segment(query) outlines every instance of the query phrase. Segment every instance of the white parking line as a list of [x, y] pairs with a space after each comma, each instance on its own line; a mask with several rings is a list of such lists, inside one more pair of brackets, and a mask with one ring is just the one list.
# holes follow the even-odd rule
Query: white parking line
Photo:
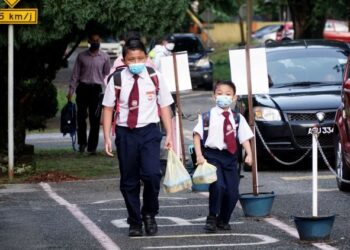
[[48, 195], [51, 198], [55, 201], [60, 205], [65, 206], [66, 208], [90, 233], [105, 249], [110, 250], [120, 250], [119, 246], [114, 243], [104, 232], [85, 215], [79, 208], [76, 204], [72, 204], [70, 203], [53, 191], [50, 185], [46, 183], [41, 183], [39, 184]]
[[181, 235], [160, 236], [146, 237], [134, 237], [133, 240], [140, 239], [144, 240], [149, 239], [160, 239], [183, 238], [191, 238], [206, 237], [204, 238], [213, 237], [226, 237], [230, 236], [230, 237], [234, 236], [243, 237], [252, 237], [257, 238], [262, 241], [258, 242], [238, 243], [216, 244], [189, 245], [160, 246], [156, 247], [155, 246], [143, 247], [143, 249], [178, 249], [183, 248], [187, 249], [190, 248], [213, 247], [217, 248], [222, 247], [246, 246], [258, 245], [269, 244], [273, 243], [278, 242], [278, 240], [269, 236], [257, 234], [237, 234], [233, 233], [231, 234], [203, 234]]
[[[100, 204], [107, 203], [115, 201], [124, 201], [124, 199], [122, 198], [118, 198], [116, 199], [102, 200], [91, 203], [94, 204]], [[187, 198], [179, 197], [158, 197], [159, 200], [187, 200]], [[144, 198], [140, 197], [141, 200]]]
[[[209, 205], [205, 204], [197, 204], [195, 205], [176, 205], [162, 206], [158, 207], [161, 209], [170, 208], [176, 208], [193, 207], [204, 207]], [[125, 206], [124, 208], [112, 208], [102, 209], [98, 209], [101, 211], [122, 211], [126, 210]]]

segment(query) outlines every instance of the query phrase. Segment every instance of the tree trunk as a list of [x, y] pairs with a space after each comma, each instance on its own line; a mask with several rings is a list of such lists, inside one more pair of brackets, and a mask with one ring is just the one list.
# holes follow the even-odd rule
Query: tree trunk
[[314, 1], [304, 0], [288, 0], [288, 2], [293, 22], [294, 29], [295, 39], [323, 39], [323, 32], [324, 24], [326, 19], [325, 17], [325, 13], [320, 12], [315, 10], [316, 5]]

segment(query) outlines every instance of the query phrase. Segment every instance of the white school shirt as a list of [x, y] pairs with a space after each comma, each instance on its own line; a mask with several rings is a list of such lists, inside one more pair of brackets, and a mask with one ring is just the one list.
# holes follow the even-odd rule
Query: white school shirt
[[[224, 134], [223, 130], [224, 116], [221, 114], [225, 111], [217, 106], [210, 109], [210, 118], [209, 123], [208, 136], [205, 143], [205, 147], [222, 150], [227, 149], [227, 145], [224, 142]], [[239, 123], [238, 136], [240, 144], [250, 139], [254, 136], [249, 126], [244, 117], [240, 113], [240, 118]], [[203, 123], [202, 119], [198, 119], [198, 122], [193, 131], [195, 133], [199, 134], [202, 140], [203, 138]], [[228, 110], [230, 114], [229, 119], [233, 127], [236, 128], [236, 124], [231, 110]], [[236, 129], [234, 129], [235, 137], [236, 135]]]
[[[136, 127], [142, 127], [152, 123], [157, 123], [160, 121], [158, 113], [156, 89], [154, 84], [149, 75], [146, 69], [141, 74], [140, 72], [138, 80], [139, 94], [139, 107], [138, 118]], [[117, 125], [127, 127], [127, 121], [129, 109], [128, 102], [129, 96], [134, 83], [133, 75], [127, 67], [121, 73], [121, 89], [119, 101], [120, 111], [117, 121]], [[169, 90], [160, 73], [156, 72], [158, 77], [159, 85], [158, 102], [161, 108], [173, 104], [173, 99]], [[112, 76], [104, 93], [103, 106], [110, 107], [115, 107], [115, 95], [114, 80]]]

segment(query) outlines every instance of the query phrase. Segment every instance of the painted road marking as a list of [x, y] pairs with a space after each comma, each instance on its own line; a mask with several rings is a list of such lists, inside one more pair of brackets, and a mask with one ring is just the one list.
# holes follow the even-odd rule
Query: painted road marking
[[[100, 204], [107, 203], [115, 201], [124, 201], [124, 198], [118, 198], [116, 199], [102, 200], [91, 203], [94, 204]], [[162, 200], [160, 199], [167, 200], [187, 200], [187, 198], [179, 197], [160, 197], [157, 199]], [[140, 197], [140, 201], [141, 200], [144, 198]]]
[[[194, 219], [185, 219], [177, 217], [176, 217], [156, 216], [157, 221], [162, 220], [170, 221], [174, 223], [170, 224], [158, 224], [158, 227], [168, 227], [187, 226], [191, 226], [204, 225], [204, 223], [196, 223], [199, 222], [204, 222], [206, 219], [206, 217], [202, 217]], [[118, 228], [128, 228], [129, 226], [127, 222], [127, 218], [122, 219], [112, 220], [111, 223]], [[243, 224], [243, 222], [235, 222], [229, 224], [233, 224], [231, 225]]]
[[50, 185], [46, 183], [41, 183], [39, 184], [48, 195], [51, 198], [55, 201], [60, 205], [65, 206], [66, 208], [90, 233], [105, 249], [110, 250], [120, 250], [119, 246], [114, 243], [107, 235], [82, 212], [76, 204], [72, 204], [70, 203], [53, 191]]
[[[312, 180], [312, 176], [311, 175], [309, 176], [305, 176], [289, 177], [282, 177], [280, 178], [287, 181], [291, 181], [308, 180]], [[320, 175], [319, 174], [318, 179], [323, 180], [333, 179], [337, 178], [333, 175]]]
[[[204, 207], [202, 206], [206, 207], [209, 205], [207, 204], [199, 204], [195, 205], [174, 205], [166, 206], [162, 206], [158, 207], [161, 209], [170, 208], [176, 208], [193, 207]], [[102, 209], [98, 209], [101, 211], [121, 211], [128, 210], [125, 207], [123, 208], [112, 208]]]
[[188, 245], [160, 246], [154, 247], [156, 246], [143, 247], [143, 249], [175, 249], [186, 248], [184, 249], [191, 248], [212, 247], [219, 248], [217, 247], [244, 246], [260, 245], [267, 244], [271, 244], [280, 241], [276, 239], [269, 236], [258, 234], [237, 234], [233, 233], [231, 234], [202, 234], [180, 235], [161, 236], [141, 237], [134, 237], [133, 240], [140, 239], [144, 240], [149, 239], [161, 239], [190, 238], [194, 238], [203, 237], [207, 238], [212, 237], [232, 237], [232, 236], [256, 238], [262, 241], [258, 242], [239, 243], [217, 244], [212, 244], [192, 245]]
[[[275, 218], [271, 217], [269, 218], [264, 218], [263, 220], [268, 223], [278, 228], [292, 236], [299, 239], [299, 236], [297, 231], [295, 228], [291, 227], [290, 226]], [[324, 250], [333, 250], [338, 249], [324, 243], [314, 243], [311, 245], [313, 245], [318, 248]], [[204, 196], [208, 197], [209, 195], [209, 193], [200, 193]], [[242, 209], [242, 207], [240, 203], [237, 203], [237, 205], [235, 205], [241, 209]]]

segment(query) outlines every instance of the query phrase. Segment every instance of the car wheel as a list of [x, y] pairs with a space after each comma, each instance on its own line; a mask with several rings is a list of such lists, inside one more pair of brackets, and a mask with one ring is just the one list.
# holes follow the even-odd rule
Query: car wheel
[[[337, 135], [335, 147], [335, 164], [337, 175], [338, 176], [342, 179], [350, 180], [350, 171], [346, 164], [342, 150], [342, 144], [341, 146], [339, 135]], [[337, 179], [337, 184], [340, 191], [349, 192], [350, 192], [350, 184], [342, 181], [338, 178]]]

